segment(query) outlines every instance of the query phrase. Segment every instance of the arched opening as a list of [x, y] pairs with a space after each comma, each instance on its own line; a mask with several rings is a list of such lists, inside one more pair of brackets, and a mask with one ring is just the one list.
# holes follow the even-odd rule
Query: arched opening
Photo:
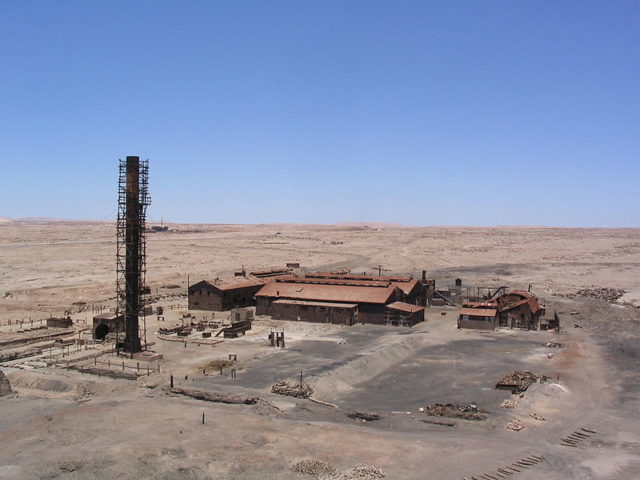
[[97, 326], [95, 332], [95, 338], [99, 340], [104, 340], [109, 332], [109, 326], [103, 323]]

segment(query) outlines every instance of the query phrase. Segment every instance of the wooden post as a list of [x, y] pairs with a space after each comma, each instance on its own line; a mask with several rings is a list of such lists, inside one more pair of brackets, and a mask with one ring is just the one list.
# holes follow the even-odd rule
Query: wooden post
[[204, 426], [205, 422], [205, 414], [203, 411], [202, 418], [202, 423]]
[[173, 388], [174, 386], [174, 378], [172, 373], [170, 376], [170, 388]]

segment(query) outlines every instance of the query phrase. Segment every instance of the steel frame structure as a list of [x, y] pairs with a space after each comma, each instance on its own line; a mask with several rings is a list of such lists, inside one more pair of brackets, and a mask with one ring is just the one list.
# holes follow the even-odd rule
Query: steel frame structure
[[[128, 156], [125, 161], [119, 160], [118, 196], [116, 265], [117, 277], [116, 281], [117, 315], [125, 315], [125, 336], [122, 345], [124, 351], [130, 354], [136, 353], [146, 348], [145, 294], [146, 290], [146, 209], [150, 202], [148, 190], [148, 160], [140, 161], [139, 157]], [[119, 332], [116, 332], [116, 345], [120, 344]], [[143, 325], [138, 322], [141, 316]]]

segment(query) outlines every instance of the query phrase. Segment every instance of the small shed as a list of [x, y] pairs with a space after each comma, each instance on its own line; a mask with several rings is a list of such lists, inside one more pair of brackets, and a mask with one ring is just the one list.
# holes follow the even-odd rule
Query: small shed
[[109, 333], [120, 333], [124, 332], [125, 323], [123, 315], [118, 315], [112, 312], [105, 312], [93, 317], [93, 322], [92, 335], [94, 339], [104, 340]]
[[320, 302], [296, 300], [281, 299], [273, 301], [272, 306], [272, 318], [282, 320], [306, 321], [313, 322], [330, 323], [344, 325], [352, 325], [357, 322], [358, 314], [358, 305], [351, 303], [342, 303]]
[[420, 322], [424, 321], [424, 315], [425, 309], [424, 307], [403, 302], [397, 301], [386, 306], [385, 317], [386, 324], [394, 326], [404, 326], [411, 327]]
[[482, 308], [466, 306], [459, 310], [458, 322], [457, 326], [458, 328], [486, 330], [493, 330], [497, 327], [498, 321], [497, 312], [498, 314], [497, 308]]
[[56, 318], [52, 317], [47, 319], [47, 327], [54, 328], [69, 328], [73, 325], [73, 321], [70, 317], [62, 318]]

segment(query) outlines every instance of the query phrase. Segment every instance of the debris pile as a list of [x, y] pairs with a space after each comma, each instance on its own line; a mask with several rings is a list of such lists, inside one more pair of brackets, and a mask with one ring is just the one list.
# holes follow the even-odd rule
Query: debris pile
[[418, 410], [426, 415], [453, 418], [460, 418], [468, 420], [485, 420], [489, 412], [488, 412], [479, 408], [474, 404], [465, 405], [445, 404], [430, 404], [423, 408], [422, 407]]
[[307, 398], [312, 395], [313, 391], [312, 387], [308, 384], [294, 384], [286, 381], [282, 381], [277, 383], [272, 386], [271, 392], [276, 394], [300, 398]]
[[291, 467], [293, 471], [300, 473], [312, 475], [317, 476], [335, 476], [337, 472], [335, 468], [331, 464], [312, 459], [307, 460], [303, 460], [295, 464]]
[[354, 468], [350, 471], [342, 475], [343, 480], [377, 480], [385, 477], [386, 476], [382, 469], [375, 466], [363, 465]]
[[503, 408], [505, 408], [512, 409], [517, 407], [519, 403], [519, 398], [517, 397], [513, 397], [506, 399], [499, 405]]
[[533, 412], [529, 414], [531, 415], [530, 416], [536, 420], [541, 421], [545, 421], [546, 419], [546, 418], [534, 412]]
[[381, 418], [379, 414], [367, 412], [360, 412], [356, 411], [347, 415], [348, 417], [356, 420], [369, 421], [373, 421], [378, 420]]
[[508, 430], [515, 431], [519, 431], [524, 429], [525, 425], [518, 419], [515, 419], [508, 422], [506, 427]]
[[526, 391], [531, 384], [537, 382], [540, 377], [529, 371], [511, 371], [498, 381], [495, 388], [498, 389], [505, 389], [510, 390], [514, 393], [520, 393]]
[[552, 342], [548, 342], [544, 344], [545, 347], [550, 348], [562, 348], [566, 347], [566, 345], [561, 343]]
[[627, 292], [622, 289], [603, 287], [598, 288], [587, 288], [581, 289], [574, 293], [561, 295], [566, 298], [585, 297], [610, 302], [614, 302], [623, 296]]

